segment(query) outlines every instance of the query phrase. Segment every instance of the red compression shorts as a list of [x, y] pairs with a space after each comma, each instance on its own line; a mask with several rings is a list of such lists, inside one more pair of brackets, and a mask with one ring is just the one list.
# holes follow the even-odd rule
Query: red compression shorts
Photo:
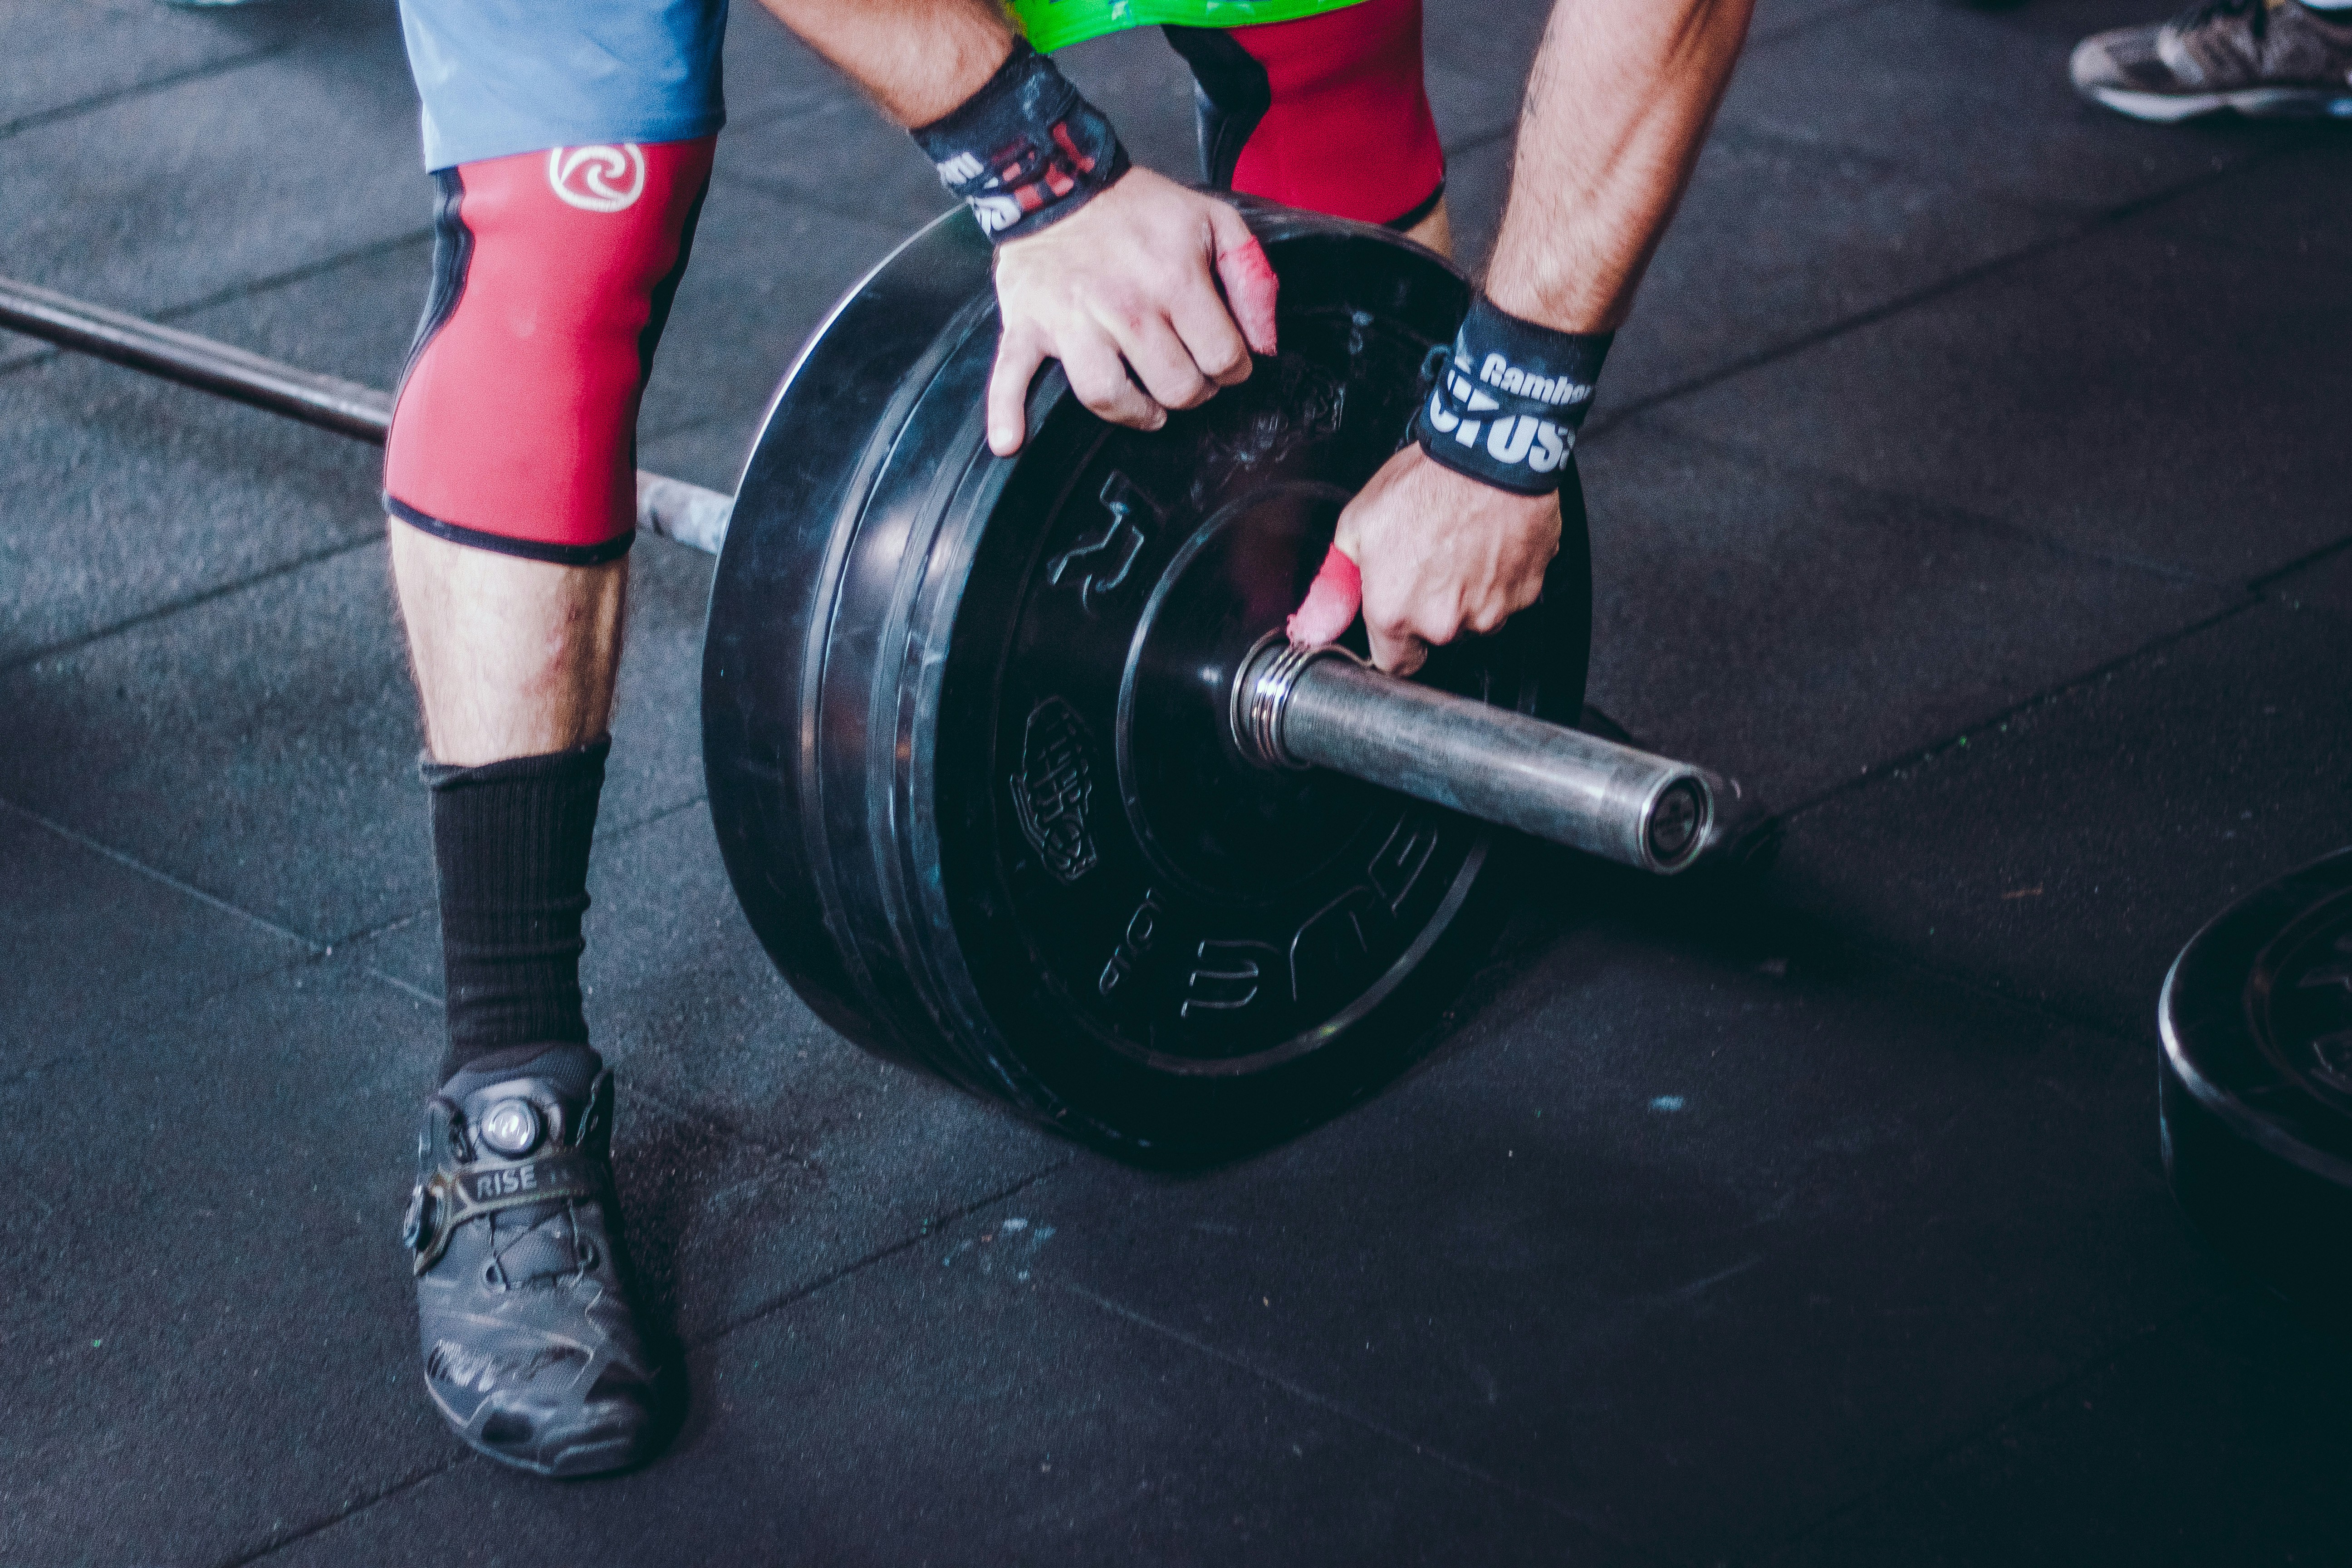
[[632, 543], [635, 521], [635, 429], [640, 398], [688, 250], [712, 162], [715, 137], [675, 143], [561, 148], [467, 163], [441, 172], [433, 290], [402, 384], [386, 446], [384, 500], [388, 510], [409, 524], [451, 541], [562, 564], [588, 565], [618, 558]]
[[1225, 29], [1167, 27], [1168, 38], [1191, 65], [1197, 80], [1202, 171], [1211, 184], [1359, 221], [1410, 227], [1433, 209], [1444, 188], [1444, 160], [1423, 79], [1422, 0], [1363, 0], [1356, 5], [1303, 19]]

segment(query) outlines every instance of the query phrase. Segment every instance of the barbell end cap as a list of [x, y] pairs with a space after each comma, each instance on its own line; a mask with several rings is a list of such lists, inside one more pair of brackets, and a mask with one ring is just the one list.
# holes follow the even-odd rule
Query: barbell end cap
[[1756, 793], [1731, 778], [1707, 774], [1716, 806], [1700, 847], [1683, 868], [1696, 866], [1731, 869], [1762, 867], [1778, 852], [1781, 831], [1780, 819], [1768, 811]]

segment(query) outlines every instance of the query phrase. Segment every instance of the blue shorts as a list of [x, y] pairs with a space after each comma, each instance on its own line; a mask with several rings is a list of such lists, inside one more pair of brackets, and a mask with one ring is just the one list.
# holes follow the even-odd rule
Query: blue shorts
[[399, 0], [408, 55], [422, 101], [425, 166], [435, 171], [517, 153], [590, 144], [682, 142], [715, 133], [725, 121], [720, 57], [730, 0]]

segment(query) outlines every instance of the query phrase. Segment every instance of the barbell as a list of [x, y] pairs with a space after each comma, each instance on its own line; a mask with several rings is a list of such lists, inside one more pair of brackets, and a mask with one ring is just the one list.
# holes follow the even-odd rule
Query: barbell
[[[961, 212], [918, 232], [850, 291], [803, 350], [771, 404], [734, 498], [641, 473], [641, 523], [719, 554], [706, 629], [701, 714], [711, 816], [734, 890], [764, 949], [811, 1007], [849, 1038], [1129, 1159], [1186, 1163], [1255, 1146], [1322, 1119], [1409, 1063], [1490, 942], [1532, 864], [1511, 848], [1514, 829], [1656, 874], [1675, 874], [1736, 844], [1757, 814], [1734, 785], [1706, 771], [1580, 731], [1591, 610], [1583, 500], [1572, 470], [1561, 494], [1562, 540], [1539, 602], [1496, 634], [1437, 648], [1416, 681], [1369, 668], [1360, 645], [1297, 650], [1280, 633], [1328, 546], [1340, 509], [1402, 444], [1428, 350], [1449, 340], [1471, 298], [1464, 277], [1434, 255], [1381, 229], [1242, 200], [1280, 280], [1279, 349], [1244, 383], [1144, 434], [1095, 419], [1052, 367], [1032, 389], [1024, 451], [1000, 459], [986, 446], [982, 399], [997, 335], [989, 244]], [[0, 323], [356, 437], [383, 439], [386, 395], [23, 285], [0, 281]]]

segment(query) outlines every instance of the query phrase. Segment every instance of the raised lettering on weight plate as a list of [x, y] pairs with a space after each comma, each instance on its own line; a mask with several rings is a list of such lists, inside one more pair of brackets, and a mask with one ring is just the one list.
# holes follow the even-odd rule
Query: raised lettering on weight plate
[[1095, 615], [1097, 598], [1117, 592], [1128, 581], [1152, 524], [1157, 523], [1162, 509], [1121, 472], [1114, 469], [1106, 479], [1099, 498], [1109, 517], [1100, 534], [1050, 560], [1045, 577], [1050, 584], [1074, 586], [1087, 615]]
[[1400, 910], [1435, 850], [1439, 833], [1434, 819], [1415, 813], [1403, 816], [1369, 863], [1366, 875], [1370, 885], [1383, 899], [1391, 911]]
[[1076, 710], [1066, 700], [1054, 695], [1040, 701], [1029, 716], [1024, 729], [1020, 772], [1010, 780], [1016, 817], [1022, 832], [1052, 876], [1065, 884], [1074, 884], [1097, 864], [1097, 851], [1087, 825], [1091, 798], [1090, 738]]
[[1198, 948], [1196, 965], [1188, 976], [1185, 997], [1178, 1011], [1187, 1021], [1202, 1014], [1236, 1012], [1249, 1007], [1265, 992], [1268, 981], [1281, 976], [1281, 953], [1263, 943], [1241, 941], [1203, 941]]
[[1370, 886], [1359, 885], [1325, 906], [1302, 924], [1290, 942], [1289, 977], [1293, 997], [1303, 1002], [1311, 994], [1322, 994], [1363, 977], [1393, 918], [1389, 905]]
[[1098, 993], [1108, 997], [1131, 973], [1152, 947], [1162, 915], [1152, 892], [1148, 893], [1130, 917], [1098, 980]]

